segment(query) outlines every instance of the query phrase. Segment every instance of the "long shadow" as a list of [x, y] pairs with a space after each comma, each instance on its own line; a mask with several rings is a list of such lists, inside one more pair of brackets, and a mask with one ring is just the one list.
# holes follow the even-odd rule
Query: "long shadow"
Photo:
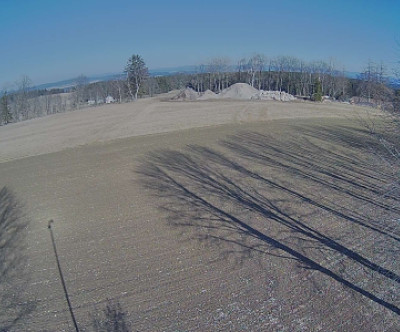
[[[382, 188], [383, 181], [390, 180], [389, 176], [385, 173], [371, 172], [371, 166], [365, 163], [368, 161], [353, 154], [347, 155], [343, 152], [340, 154], [332, 150], [331, 146], [321, 146], [309, 140], [304, 140], [306, 133], [302, 133], [303, 138], [303, 143], [295, 142], [278, 143], [271, 141], [271, 137], [257, 133], [244, 133], [224, 142], [225, 146], [233, 150], [243, 156], [273, 167], [279, 167], [288, 170], [294, 175], [298, 175], [358, 199], [363, 200], [368, 203], [375, 204], [380, 208], [393, 210], [392, 206], [384, 205], [381, 201], [372, 200], [368, 194], [381, 195], [386, 194]], [[323, 136], [318, 138], [321, 142]]]
[[[293, 176], [301, 177], [310, 182], [335, 191], [343, 198], [361, 200], [367, 205], [394, 213], [400, 213], [396, 197], [390, 197], [385, 189], [384, 180], [390, 181], [390, 177], [386, 173], [371, 172], [371, 165], [368, 169], [367, 161], [362, 159], [357, 162], [357, 156], [352, 157], [338, 154], [330, 149], [321, 147], [307, 140], [305, 145], [293, 142], [276, 144], [270, 137], [256, 133], [243, 133], [223, 142], [222, 144], [244, 158], [250, 159], [263, 165], [281, 169]], [[350, 207], [341, 206], [337, 210], [337, 203], [330, 201], [326, 196], [323, 204], [309, 195], [304, 195], [300, 191], [282, 185], [248, 170], [228, 160], [220, 160], [232, 167], [241, 167], [240, 171], [249, 176], [257, 178], [273, 186], [278, 187], [284, 191], [336, 216], [365, 227], [400, 241], [400, 237], [386, 232], [370, 221], [368, 216], [362, 214]], [[391, 198], [391, 202], [385, 202], [384, 197]], [[375, 181], [367, 181], [372, 179]]]
[[[351, 184], [355, 186], [365, 184], [370, 186], [368, 189], [378, 194], [383, 192], [385, 196], [398, 201], [398, 194], [391, 195], [383, 185], [385, 182], [390, 184], [394, 181], [393, 173], [389, 171], [386, 164], [379, 158], [392, 159], [386, 147], [382, 143], [382, 139], [392, 141], [399, 142], [399, 136], [394, 137], [391, 133], [376, 134], [372, 134], [364, 128], [350, 128], [343, 126], [332, 130], [325, 130], [321, 127], [319, 128], [303, 127], [302, 134], [303, 135], [320, 142], [325, 142], [329, 141], [331, 147], [337, 146], [341, 147], [350, 148], [350, 151], [356, 148], [362, 151], [368, 151], [368, 155], [354, 155], [347, 150], [347, 154], [329, 151], [333, 160], [340, 164], [341, 161], [346, 161], [347, 165], [342, 162], [341, 167], [349, 172], [344, 179], [350, 175], [357, 178], [357, 182]], [[372, 163], [374, 167], [370, 167]], [[396, 173], [396, 181], [398, 181]], [[397, 212], [399, 210], [397, 205]]]
[[132, 331], [130, 321], [126, 318], [127, 314], [122, 308], [121, 303], [108, 300], [107, 301], [104, 309], [95, 308], [94, 312], [90, 314], [91, 324], [94, 332], [128, 332]]
[[25, 267], [26, 260], [24, 242], [24, 238], [26, 234], [26, 228], [28, 224], [28, 219], [23, 215], [21, 207], [15, 196], [7, 187], [3, 187], [0, 191], [0, 300], [0, 317], [1, 321], [0, 331], [7, 331], [13, 328], [29, 314], [34, 310], [34, 302], [27, 300], [25, 296], [26, 281], [28, 277]]
[[[304, 268], [315, 270], [397, 314], [400, 315], [399, 307], [376, 295], [370, 290], [361, 287], [338, 272], [326, 267], [323, 258], [301, 252], [304, 248], [298, 248], [284, 239], [280, 239], [273, 235], [273, 228], [282, 227], [297, 237], [301, 237], [304, 243], [313, 244], [324, 250], [328, 250], [359, 266], [379, 274], [383, 278], [396, 283], [400, 283], [400, 276], [396, 273], [342, 243], [294, 215], [287, 206], [291, 196], [310, 206], [324, 211], [396, 241], [399, 239], [376, 226], [361, 222], [354, 216], [349, 216], [292, 188], [288, 188], [276, 180], [268, 179], [265, 173], [259, 174], [251, 168], [261, 162], [266, 166], [281, 169], [283, 164], [289, 175], [295, 173], [308, 181], [317, 181], [319, 185], [335, 191], [340, 191], [340, 187], [331, 185], [325, 180], [318, 181], [318, 178], [339, 172], [334, 167], [339, 158], [329, 153], [326, 160], [315, 160], [315, 168], [310, 166], [302, 154], [301, 146], [289, 149], [288, 146], [281, 146], [279, 154], [276, 142], [273, 150], [270, 149], [271, 139], [257, 134], [250, 133], [232, 137], [221, 145], [228, 148], [229, 155], [207, 148], [190, 145], [186, 153], [171, 151], [161, 151], [150, 155], [138, 171], [145, 176], [144, 184], [165, 201], [166, 197], [169, 201], [161, 206], [169, 215], [169, 221], [176, 226], [187, 226], [207, 229], [207, 234], [203, 239], [217, 239], [233, 243], [241, 247], [247, 252], [255, 251], [270, 254], [270, 249], [277, 249], [283, 252], [283, 257], [292, 259], [302, 264]], [[379, 186], [372, 183], [366, 183], [359, 185], [358, 180], [350, 180], [348, 174], [342, 172], [336, 179], [354, 187], [377, 194]], [[384, 204], [378, 205], [366, 195], [357, 198], [384, 210], [387, 208]], [[262, 216], [262, 224], [255, 222], [255, 216]], [[353, 187], [347, 187], [344, 191], [357, 192]], [[250, 243], [249, 238], [258, 239], [258, 244]], [[307, 146], [308, 152], [315, 151], [315, 146]], [[368, 178], [374, 178], [373, 172], [366, 171]], [[313, 171], [312, 177], [307, 175], [307, 168]], [[349, 168], [348, 172], [359, 172]], [[308, 215], [303, 220], [314, 216]]]
[[[229, 184], [229, 188], [233, 188], [233, 190], [224, 187], [225, 191], [219, 193], [234, 197], [237, 201], [242, 206], [268, 216], [275, 221], [284, 225], [293, 231], [305, 236], [309, 239], [317, 241], [328, 248], [335, 250], [364, 266], [396, 282], [400, 283], [400, 276], [385, 268], [374, 263], [352, 250], [347, 248], [331, 238], [325, 235], [302, 222], [292, 217], [273, 204], [269, 201], [267, 207], [264, 203], [268, 200], [263, 196], [260, 200], [260, 195], [256, 196], [249, 193], [245, 194], [249, 197], [244, 198], [236, 194], [239, 192], [243, 192], [241, 188], [225, 176], [220, 175], [223, 181]], [[282, 186], [272, 180], [268, 180], [254, 172], [250, 171], [225, 157], [219, 153], [209, 149], [200, 147], [191, 147], [191, 150], [206, 157], [210, 161], [224, 165], [229, 165], [243, 174], [262, 181], [272, 187], [274, 187], [300, 198], [305, 202], [330, 212], [343, 218], [361, 224], [356, 220], [323, 205], [295, 191]], [[363, 224], [366, 227], [370, 229], [386, 235], [398, 241], [399, 239], [377, 228]]]

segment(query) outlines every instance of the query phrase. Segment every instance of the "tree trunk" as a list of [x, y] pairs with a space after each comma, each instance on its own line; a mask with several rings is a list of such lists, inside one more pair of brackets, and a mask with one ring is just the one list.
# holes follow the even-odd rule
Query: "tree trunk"
[[132, 100], [134, 99], [134, 96], [132, 90], [131, 84], [129, 78], [129, 73], [127, 73], [127, 82], [128, 90]]

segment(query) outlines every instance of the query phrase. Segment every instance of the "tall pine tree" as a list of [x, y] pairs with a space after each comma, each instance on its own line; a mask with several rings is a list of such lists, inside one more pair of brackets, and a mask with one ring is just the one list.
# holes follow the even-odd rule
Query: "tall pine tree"
[[[132, 98], [137, 99], [139, 90], [142, 84], [147, 78], [149, 76], [148, 69], [144, 61], [140, 55], [133, 54], [128, 60], [127, 64], [125, 68], [125, 72], [127, 76], [127, 83], [130, 94]], [[134, 90], [131, 88], [134, 87]]]

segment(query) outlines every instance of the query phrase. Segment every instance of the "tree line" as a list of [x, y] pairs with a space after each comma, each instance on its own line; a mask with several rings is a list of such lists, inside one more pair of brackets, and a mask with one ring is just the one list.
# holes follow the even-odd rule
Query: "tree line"
[[333, 60], [307, 62], [295, 57], [289, 56], [267, 57], [261, 54], [256, 54], [248, 58], [242, 58], [235, 62], [226, 57], [216, 57], [198, 66], [193, 73], [181, 73], [163, 76], [150, 76], [144, 60], [140, 55], [134, 54], [129, 58], [122, 74], [109, 81], [90, 83], [87, 77], [82, 75], [76, 78], [74, 86], [65, 89], [38, 90], [33, 88], [33, 83], [27, 76], [23, 76], [15, 84], [15, 89], [11, 92], [4, 91], [0, 99], [0, 124], [6, 124], [52, 114], [74, 110], [93, 105], [99, 105], [109, 101], [120, 103], [132, 101], [142, 97], [151, 96], [173, 90], [189, 87], [201, 93], [209, 89], [217, 94], [234, 83], [246, 83], [260, 90], [272, 90], [289, 93], [303, 99], [321, 101], [323, 97], [333, 100], [353, 102], [396, 110], [400, 108], [400, 95], [399, 90], [390, 85], [384, 64], [369, 62], [357, 78], [349, 78], [344, 69], [339, 67]]

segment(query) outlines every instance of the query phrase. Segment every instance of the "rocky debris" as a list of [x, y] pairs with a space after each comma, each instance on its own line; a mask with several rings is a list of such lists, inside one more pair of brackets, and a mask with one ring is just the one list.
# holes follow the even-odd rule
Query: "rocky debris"
[[207, 100], [218, 99], [219, 97], [219, 96], [210, 90], [206, 90], [205, 92], [201, 94], [198, 98], [198, 100]]
[[286, 101], [292, 101], [296, 99], [294, 96], [285, 92], [273, 91], [266, 91], [260, 90], [257, 94], [252, 97], [252, 99], [263, 100], [267, 100]]
[[199, 93], [194, 90], [190, 88], [180, 91], [177, 95], [172, 98], [172, 100], [185, 101], [204, 100], [223, 99], [246, 100], [265, 100], [288, 101], [292, 101], [296, 99], [294, 96], [285, 92], [273, 91], [268, 91], [258, 90], [248, 84], [244, 83], [237, 83], [223, 90], [218, 94], [216, 94], [210, 90], [207, 90], [203, 93]]
[[182, 90], [175, 96], [171, 98], [171, 100], [182, 101], [194, 101], [198, 99], [199, 97], [199, 93], [194, 90], [190, 88], [185, 88], [187, 89]]

